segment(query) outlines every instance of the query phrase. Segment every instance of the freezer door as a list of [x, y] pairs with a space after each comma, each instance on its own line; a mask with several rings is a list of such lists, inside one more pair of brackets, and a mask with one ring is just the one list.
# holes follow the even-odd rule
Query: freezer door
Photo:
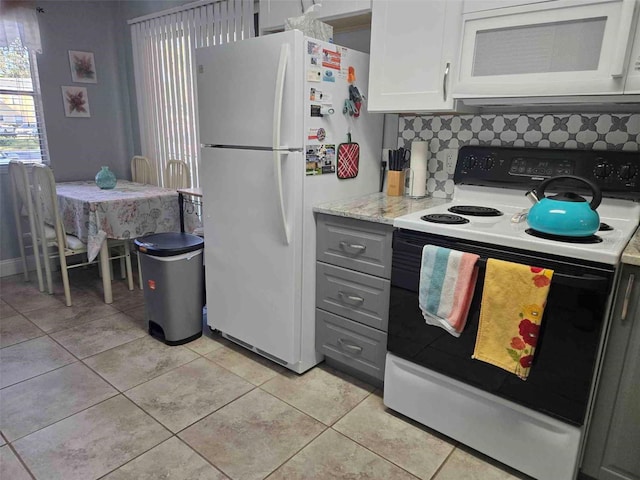
[[[228, 145], [267, 148], [287, 147], [292, 148], [302, 148], [302, 131], [301, 118], [303, 105], [301, 60], [302, 56], [303, 36], [301, 32], [293, 30], [277, 34], [243, 40], [218, 46], [196, 49], [199, 129], [200, 143], [204, 145]], [[274, 145], [274, 134], [278, 130], [282, 132], [279, 145]]]
[[[282, 154], [282, 204], [280, 200], [274, 155], [278, 152], [202, 148], [202, 179], [205, 238], [206, 292], [209, 325], [287, 363], [297, 363], [300, 356], [300, 304], [302, 229], [300, 222], [303, 167], [302, 153], [293, 152]], [[283, 217], [290, 234], [289, 243], [285, 232]]]

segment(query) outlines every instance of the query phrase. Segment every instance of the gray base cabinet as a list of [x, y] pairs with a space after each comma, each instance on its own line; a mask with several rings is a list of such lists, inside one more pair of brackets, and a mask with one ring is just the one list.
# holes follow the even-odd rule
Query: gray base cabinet
[[332, 360], [331, 364], [339, 369], [342, 365], [348, 373], [361, 373], [364, 379], [383, 381], [387, 338], [391, 268], [392, 236], [393, 226], [342, 217], [318, 214], [317, 219], [316, 309], [316, 349]]
[[617, 291], [611, 325], [592, 419], [582, 466], [582, 472], [598, 480], [640, 480], [640, 267], [624, 265]]

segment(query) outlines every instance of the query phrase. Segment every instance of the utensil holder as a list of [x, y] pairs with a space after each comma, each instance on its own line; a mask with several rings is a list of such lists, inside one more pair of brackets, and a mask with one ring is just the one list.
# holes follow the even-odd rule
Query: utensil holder
[[404, 171], [388, 171], [387, 184], [387, 196], [402, 196], [404, 193]]

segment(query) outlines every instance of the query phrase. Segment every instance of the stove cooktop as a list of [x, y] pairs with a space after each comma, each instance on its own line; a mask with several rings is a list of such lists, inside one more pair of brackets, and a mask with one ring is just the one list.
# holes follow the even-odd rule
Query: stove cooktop
[[[530, 228], [526, 220], [514, 224], [511, 218], [530, 208], [531, 204], [522, 191], [464, 185], [457, 186], [453, 198], [449, 203], [399, 217], [394, 220], [395, 227], [428, 233], [498, 245], [525, 250], [575, 258], [614, 265], [618, 263], [621, 254], [640, 223], [640, 204], [627, 200], [605, 198], [597, 210], [602, 222], [610, 226], [612, 230], [599, 230], [596, 235], [601, 241], [594, 243], [584, 243], [564, 242], [558, 239], [543, 238], [529, 234], [525, 231]], [[434, 223], [423, 221], [424, 215], [453, 216], [449, 209], [453, 206], [476, 204], [500, 210], [503, 214], [498, 216], [471, 216], [455, 214], [469, 221], [461, 224]]]
[[[531, 251], [551, 254], [616, 265], [621, 254], [640, 223], [640, 171], [637, 152], [474, 146], [468, 145], [459, 149], [454, 178], [455, 185], [452, 201], [442, 205], [396, 218], [394, 222], [395, 227]], [[561, 191], [581, 194], [590, 198], [593, 194], [583, 181], [575, 181], [575, 176], [590, 180], [600, 188], [604, 198], [597, 210], [601, 221], [611, 227], [597, 232], [591, 242], [571, 242], [531, 235], [525, 231], [530, 228], [522, 212], [528, 211], [532, 204], [524, 194], [547, 178], [573, 176], [552, 181], [547, 193]], [[459, 223], [454, 224], [427, 222], [422, 218], [435, 218], [460, 217]], [[515, 217], [520, 217], [523, 221], [515, 222]]]

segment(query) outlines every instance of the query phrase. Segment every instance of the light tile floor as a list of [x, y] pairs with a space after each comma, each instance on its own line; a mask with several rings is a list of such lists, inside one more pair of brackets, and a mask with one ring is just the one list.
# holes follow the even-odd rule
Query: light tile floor
[[33, 478], [74, 480], [177, 479], [358, 479], [511, 480], [528, 478], [384, 407], [381, 390], [321, 364], [303, 375], [294, 374], [207, 331], [203, 337], [184, 346], [169, 347], [146, 335], [142, 291], [129, 292], [122, 281], [114, 281], [114, 304], [107, 307], [102, 301], [101, 283], [94, 269], [71, 271], [73, 307], [65, 307], [61, 284], [57, 284], [53, 296], [38, 292], [35, 282], [24, 283], [21, 275], [0, 279], [0, 479], [17, 480]]

